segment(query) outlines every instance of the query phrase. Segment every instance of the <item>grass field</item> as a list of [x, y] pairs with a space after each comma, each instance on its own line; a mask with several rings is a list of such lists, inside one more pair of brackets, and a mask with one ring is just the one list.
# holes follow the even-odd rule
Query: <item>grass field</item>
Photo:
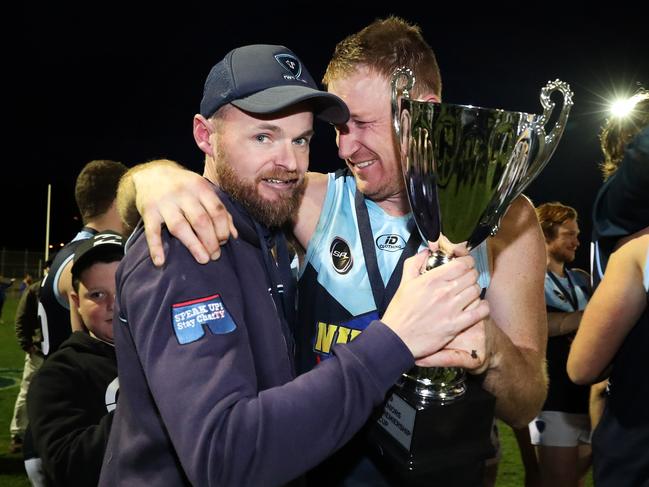
[[0, 326], [0, 486], [7, 487], [26, 487], [30, 485], [24, 472], [22, 455], [9, 453], [10, 436], [9, 429], [16, 397], [18, 393], [24, 359], [24, 352], [19, 348], [14, 329], [14, 319], [17, 300], [14, 296], [10, 295], [5, 303], [2, 313], [3, 322]]
[[[4, 324], [0, 325], [0, 487], [26, 487], [30, 485], [24, 472], [22, 459], [21, 455], [8, 453], [10, 440], [9, 426], [13, 412], [14, 403], [18, 391], [24, 357], [24, 353], [18, 346], [14, 330], [14, 316], [17, 302], [15, 298], [9, 298], [5, 304], [3, 314]], [[497, 487], [522, 487], [524, 483], [524, 474], [515, 439], [510, 428], [503, 424], [499, 424], [502, 449], [502, 459], [499, 467]], [[592, 487], [592, 480], [589, 475], [586, 482], [586, 487]]]

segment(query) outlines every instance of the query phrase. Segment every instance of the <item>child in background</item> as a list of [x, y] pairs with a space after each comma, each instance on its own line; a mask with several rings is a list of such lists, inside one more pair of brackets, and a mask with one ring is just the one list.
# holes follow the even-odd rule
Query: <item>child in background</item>
[[124, 241], [120, 235], [112, 232], [102, 232], [85, 241], [75, 250], [72, 270], [73, 300], [88, 332], [76, 331], [45, 362], [34, 378], [27, 399], [28, 414], [35, 446], [41, 457], [43, 470], [49, 485], [96, 486], [113, 417], [118, 390], [117, 367], [114, 347], [112, 322], [115, 293], [115, 273], [124, 253]]

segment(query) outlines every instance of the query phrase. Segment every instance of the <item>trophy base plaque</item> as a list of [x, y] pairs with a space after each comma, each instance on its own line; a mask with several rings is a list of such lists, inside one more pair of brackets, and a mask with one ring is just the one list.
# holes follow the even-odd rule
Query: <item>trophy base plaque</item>
[[[477, 484], [473, 482], [476, 476], [481, 477], [484, 460], [492, 457], [495, 453], [491, 438], [494, 417], [495, 397], [483, 389], [476, 381], [468, 380], [466, 393], [462, 398], [451, 403], [426, 402], [398, 386], [392, 389], [383, 408], [378, 411], [376, 419], [369, 432], [370, 441], [386, 468], [400, 485], [414, 486], [421, 485], [432, 485], [431, 481], [440, 482], [440, 485], [482, 485], [479, 478]], [[463, 475], [467, 481], [460, 480]], [[445, 478], [447, 472], [450, 479]]]

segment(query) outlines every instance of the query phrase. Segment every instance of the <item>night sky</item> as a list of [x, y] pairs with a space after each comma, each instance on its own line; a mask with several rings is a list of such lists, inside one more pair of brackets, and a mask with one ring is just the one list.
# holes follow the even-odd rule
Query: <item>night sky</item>
[[[538, 93], [548, 80], [559, 78], [572, 85], [575, 104], [560, 146], [545, 170], [526, 192], [536, 204], [554, 199], [573, 206], [580, 212], [583, 240], [576, 264], [587, 268], [590, 207], [601, 180], [597, 167], [600, 157], [597, 135], [606, 117], [606, 100], [616, 93], [630, 95], [640, 86], [649, 87], [649, 40], [644, 15], [616, 1], [615, 11], [587, 12], [552, 11], [538, 2], [528, 2], [515, 9], [473, 9], [468, 2], [450, 6], [450, 13], [441, 16], [431, 1], [426, 9], [404, 8], [410, 2], [396, 2], [394, 9], [362, 8], [349, 1], [317, 4], [230, 2], [230, 7], [217, 6], [217, 2], [193, 4], [182, 2], [172, 8], [118, 7], [109, 2], [78, 8], [55, 6], [20, 12], [18, 33], [11, 40], [5, 79], [10, 84], [4, 98], [10, 108], [2, 184], [4, 221], [0, 246], [12, 250], [44, 250], [47, 184], [52, 184], [51, 244], [70, 240], [80, 226], [73, 195], [75, 177], [86, 162], [98, 158], [118, 159], [129, 166], [154, 158], [169, 156], [200, 172], [204, 160], [191, 135], [192, 117], [198, 110], [204, 80], [211, 66], [233, 47], [253, 43], [285, 44], [297, 54], [319, 81], [337, 42], [377, 18], [392, 13], [419, 24], [436, 53], [443, 77], [443, 97], [446, 102], [541, 113]], [[343, 166], [337, 158], [332, 128], [318, 124], [312, 146], [311, 169], [327, 171]], [[8, 177], [9, 164], [16, 176]]]

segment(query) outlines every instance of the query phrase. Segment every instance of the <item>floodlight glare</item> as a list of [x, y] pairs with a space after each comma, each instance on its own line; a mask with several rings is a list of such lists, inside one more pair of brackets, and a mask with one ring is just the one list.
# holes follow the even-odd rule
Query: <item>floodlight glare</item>
[[618, 118], [622, 118], [627, 116], [633, 109], [635, 105], [635, 101], [632, 96], [631, 98], [621, 99], [616, 100], [611, 104], [610, 109], [611, 115]]

